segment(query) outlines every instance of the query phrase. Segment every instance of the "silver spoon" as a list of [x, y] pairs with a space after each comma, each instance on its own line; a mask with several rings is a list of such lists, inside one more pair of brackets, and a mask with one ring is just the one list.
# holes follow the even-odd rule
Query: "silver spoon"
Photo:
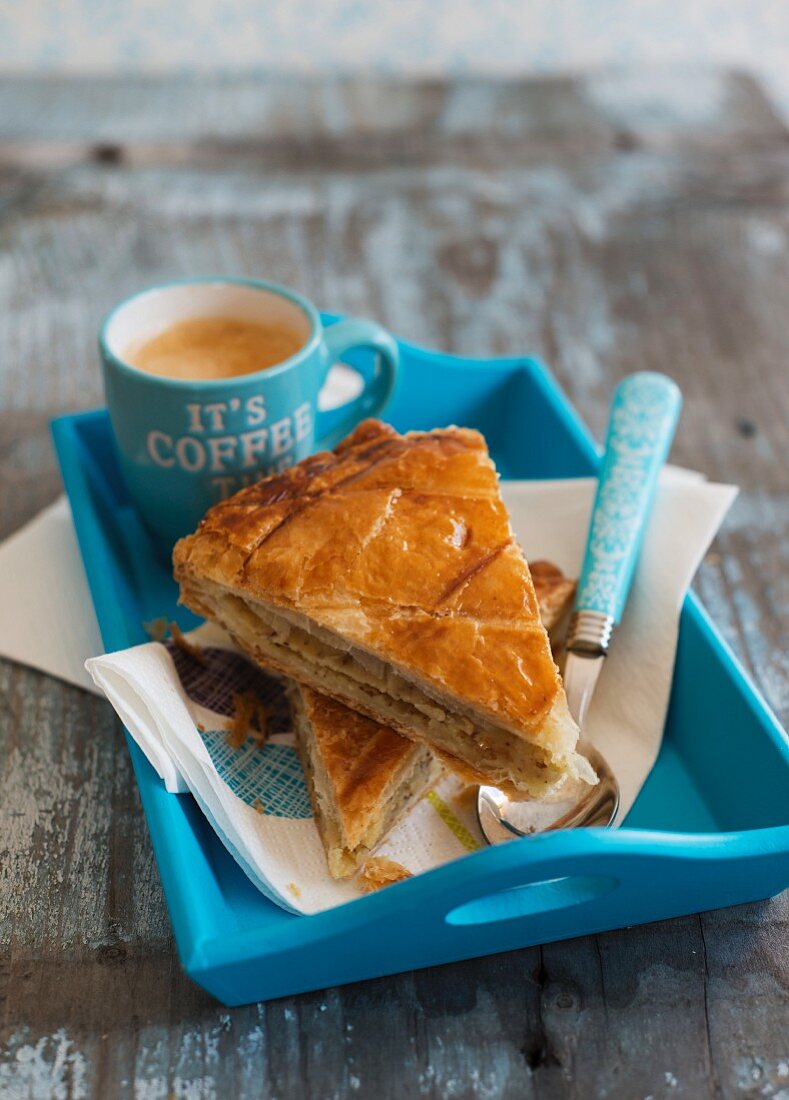
[[[664, 375], [644, 371], [630, 376], [616, 387], [612, 400], [604, 453], [566, 648], [564, 684], [570, 710], [583, 734], [588, 709], [615, 627], [621, 619], [661, 470], [668, 455], [681, 408], [681, 395], [676, 385]], [[490, 845], [540, 832], [584, 826], [610, 826], [619, 807], [619, 786], [614, 772], [602, 755], [582, 737], [577, 747], [589, 760], [601, 781], [594, 788], [581, 783], [568, 787], [566, 798], [544, 801], [515, 802], [491, 786], [479, 787], [477, 806], [479, 824]]]

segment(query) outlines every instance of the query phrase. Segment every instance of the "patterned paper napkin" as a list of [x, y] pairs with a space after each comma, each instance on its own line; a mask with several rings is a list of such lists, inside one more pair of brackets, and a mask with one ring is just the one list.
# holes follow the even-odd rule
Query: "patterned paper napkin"
[[[191, 792], [235, 858], [262, 892], [287, 909], [308, 913], [336, 905], [360, 895], [357, 885], [336, 882], [328, 875], [325, 856], [313, 820], [306, 784], [294, 745], [288, 704], [278, 679], [261, 671], [240, 654], [220, 629], [208, 623], [175, 642], [170, 639], [88, 661], [89, 670], [171, 792]], [[397, 829], [386, 847], [386, 854], [416, 873], [478, 848], [479, 842], [462, 823], [471, 808], [452, 804], [462, 785], [446, 779]], [[238, 696], [259, 701], [267, 713], [265, 740], [254, 721], [234, 731]]]
[[[293, 741], [287, 705], [277, 680], [246, 662], [217, 627], [206, 625], [180, 642], [154, 642], [86, 662], [90, 672], [171, 792], [190, 791], [235, 859], [264, 895], [293, 912], [312, 913], [349, 901], [361, 892], [354, 882], [337, 883], [329, 877]], [[614, 766], [621, 784], [620, 821], [631, 807], [659, 752], [671, 681], [681, 604], [694, 572], [737, 492], [731, 487], [711, 484], [685, 471], [667, 470], [663, 474], [628, 604], [591, 707], [587, 734]], [[548, 482], [504, 482], [501, 490], [527, 558], [553, 560], [571, 576], [579, 571], [595, 487], [594, 479]], [[481, 845], [473, 807], [457, 780], [447, 778], [396, 828], [379, 852], [416, 873], [456, 858]], [[270, 713], [265, 740], [253, 723], [248, 730], [233, 730], [237, 696], [251, 693]]]

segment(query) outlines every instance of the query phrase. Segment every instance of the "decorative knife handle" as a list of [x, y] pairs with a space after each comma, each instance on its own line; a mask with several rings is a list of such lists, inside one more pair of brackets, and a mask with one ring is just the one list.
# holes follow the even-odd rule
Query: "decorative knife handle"
[[643, 372], [629, 376], [618, 385], [613, 396], [604, 454], [574, 609], [575, 615], [567, 648], [606, 651], [612, 628], [620, 619], [627, 597], [660, 472], [670, 449], [681, 407], [681, 394], [674, 382], [659, 373]]

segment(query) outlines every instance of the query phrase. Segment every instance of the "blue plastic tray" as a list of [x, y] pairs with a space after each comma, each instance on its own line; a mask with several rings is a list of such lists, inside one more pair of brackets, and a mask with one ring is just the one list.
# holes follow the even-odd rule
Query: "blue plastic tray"
[[[789, 741], [696, 600], [690, 595], [683, 610], [675, 675], [663, 747], [656, 766], [623, 827], [617, 831], [583, 830], [535, 837], [488, 849], [337, 909], [310, 917], [288, 915], [260, 895], [227, 853], [190, 796], [169, 795], [139, 750], [128, 740], [183, 966], [192, 978], [227, 1004], [239, 1004], [771, 896], [789, 885]], [[594, 474], [598, 455], [590, 436], [548, 372], [533, 359], [468, 361], [402, 344], [402, 382], [387, 416], [398, 429], [425, 429], [453, 423], [482, 429], [503, 476], [542, 478]], [[196, 621], [176, 604], [176, 587], [142, 531], [120, 480], [105, 411], [60, 418], [52, 424], [55, 443], [104, 642], [108, 651], [144, 641], [142, 622], [166, 614], [188, 627]], [[364, 372], [370, 365], [362, 354], [354, 364]]]

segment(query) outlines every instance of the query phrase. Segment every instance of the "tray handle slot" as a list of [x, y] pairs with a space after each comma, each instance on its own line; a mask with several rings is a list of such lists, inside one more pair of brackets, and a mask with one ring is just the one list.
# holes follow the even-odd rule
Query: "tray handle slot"
[[[536, 936], [552, 938], [610, 926], [626, 912], [629, 923], [727, 905], [746, 898], [773, 896], [789, 883], [789, 857], [786, 826], [743, 833], [707, 835], [654, 833], [649, 831], [584, 829], [514, 841], [466, 858], [442, 870], [444, 879], [438, 915], [443, 932], [464, 941], [495, 926], [501, 928], [501, 938], [508, 939], [528, 926]], [[474, 860], [479, 860], [483, 874], [469, 873]]]
[[[494, 926], [507, 927], [577, 925], [581, 909], [599, 912], [615, 905], [627, 892], [633, 852], [619, 850], [620, 836], [612, 836], [608, 830], [591, 828], [559, 834], [548, 834], [500, 845], [468, 857], [442, 869], [443, 884], [440, 906], [436, 914], [445, 933], [462, 939]], [[476, 860], [480, 869], [475, 874], [472, 869]]]
[[540, 914], [583, 904], [605, 897], [619, 887], [620, 880], [614, 876], [601, 874], [583, 875], [578, 874], [543, 879], [514, 886], [467, 901], [449, 911], [444, 918], [447, 924], [454, 926], [489, 924]]

